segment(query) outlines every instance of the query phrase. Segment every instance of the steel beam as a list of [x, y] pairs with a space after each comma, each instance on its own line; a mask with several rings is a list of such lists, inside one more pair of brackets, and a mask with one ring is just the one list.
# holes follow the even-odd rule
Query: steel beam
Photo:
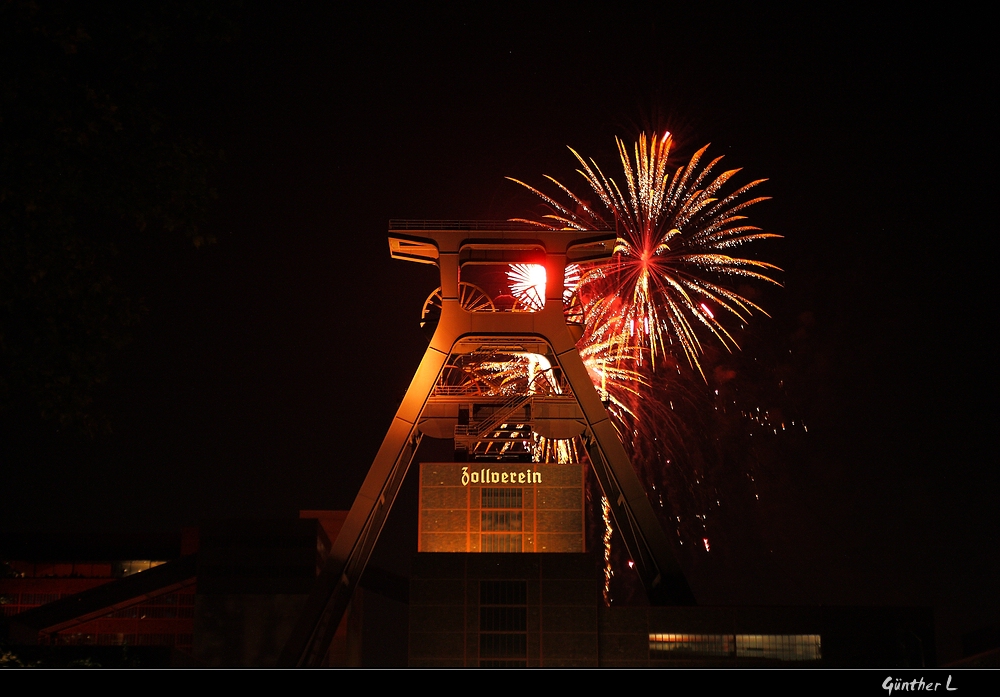
[[512, 228], [510, 224], [452, 223], [446, 225], [396, 225], [390, 232], [390, 250], [394, 258], [436, 264], [441, 272], [442, 304], [440, 320], [428, 348], [387, 433], [296, 626], [278, 662], [282, 666], [320, 666], [372, 552], [420, 443], [417, 424], [445, 364], [460, 342], [475, 337], [529, 337], [549, 344], [587, 420], [586, 443], [597, 477], [610, 503], [614, 521], [654, 604], [691, 604], [694, 600], [660, 524], [577, 351], [563, 312], [561, 282], [547, 284], [545, 306], [536, 313], [468, 312], [461, 305], [458, 290], [459, 269], [464, 260], [543, 262], [549, 279], [562, 279], [567, 262], [610, 258], [615, 235], [609, 231], [553, 231]]

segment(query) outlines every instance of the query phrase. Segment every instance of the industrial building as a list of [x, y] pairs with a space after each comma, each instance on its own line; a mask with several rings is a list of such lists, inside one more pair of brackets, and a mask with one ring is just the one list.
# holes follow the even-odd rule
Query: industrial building
[[[431, 667], [850, 666], [922, 666], [934, 663], [933, 618], [927, 609], [702, 607], [697, 602], [610, 418], [610, 397], [595, 389], [595, 375], [605, 364], [586, 365], [577, 349], [581, 312], [562, 284], [541, 281], [518, 297], [508, 295], [505, 272], [513, 264], [541, 269], [538, 278], [564, 279], [568, 265], [610, 259], [615, 231], [552, 230], [506, 222], [401, 221], [390, 224], [390, 250], [394, 258], [438, 266], [442, 284], [425, 302], [422, 322], [431, 342], [349, 513], [303, 512], [299, 521], [219, 521], [202, 525], [174, 559], [76, 564], [54, 576], [58, 567], [13, 563], [21, 578], [0, 581], [11, 644], [159, 645], [171, 649], [168, 664], [211, 666], [378, 666], [366, 652], [366, 636], [400, 635], [400, 652], [380, 651], [382, 664]], [[369, 563], [404, 484], [416, 479], [416, 529], [407, 531], [416, 553], [406, 578]], [[613, 607], [608, 588], [610, 539], [588, 541], [588, 520], [600, 515], [602, 529], [613, 530], [628, 551], [629, 569], [644, 590], [642, 601]]]

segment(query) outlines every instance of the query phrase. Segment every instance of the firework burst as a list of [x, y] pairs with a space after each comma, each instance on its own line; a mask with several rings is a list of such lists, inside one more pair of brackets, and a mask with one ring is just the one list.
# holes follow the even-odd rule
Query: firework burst
[[[563, 297], [567, 320], [584, 325], [577, 348], [652, 501], [673, 512], [670, 520], [682, 542], [686, 539], [709, 552], [708, 518], [716, 519], [723, 495], [718, 487], [735, 488], [732, 468], [743, 468], [745, 458], [726, 449], [719, 437], [727, 409], [718, 389], [705, 391], [706, 383], [717, 383], [721, 356], [739, 346], [724, 324], [734, 319], [744, 324], [754, 312], [767, 313], [735, 288], [735, 282], [756, 281], [773, 284], [777, 266], [738, 254], [737, 250], [760, 240], [779, 237], [746, 223], [745, 210], [767, 198], [751, 194], [765, 179], [734, 187], [730, 183], [739, 169], [723, 170], [718, 157], [707, 162], [705, 146], [679, 167], [670, 165], [671, 136], [640, 136], [633, 149], [617, 139], [623, 177], [616, 181], [571, 148], [591, 192], [580, 196], [552, 177], [545, 177], [559, 190], [555, 197], [514, 179], [542, 199], [549, 211], [535, 220], [516, 219], [545, 229], [616, 230], [617, 238], [611, 261], [567, 268]], [[511, 291], [522, 309], [539, 310], [545, 295], [543, 266], [513, 265], [508, 273]], [[724, 438], [748, 447], [746, 439]]]
[[571, 148], [582, 169], [578, 170], [602, 203], [607, 219], [584, 199], [551, 177], [547, 177], [571, 201], [565, 205], [522, 181], [511, 179], [541, 197], [552, 211], [540, 220], [517, 220], [549, 229], [607, 229], [613, 224], [618, 236], [613, 260], [582, 272], [577, 284], [590, 326], [611, 327], [615, 343], [643, 348], [653, 363], [668, 356], [675, 341], [689, 364], [704, 376], [699, 359], [703, 351], [696, 327], [703, 327], [730, 350], [737, 343], [716, 316], [718, 309], [745, 322], [753, 311], [764, 312], [755, 303], [720, 283], [720, 279], [736, 277], [778, 283], [767, 274], [780, 269], [769, 263], [730, 255], [733, 249], [761, 239], [780, 237], [745, 223], [744, 210], [768, 197], [747, 197], [750, 190], [766, 180], [755, 180], [727, 194], [720, 193], [739, 169], [715, 172], [721, 156], [702, 166], [701, 161], [707, 146], [671, 174], [667, 164], [672, 141], [668, 133], [663, 137], [641, 135], [631, 156], [624, 142], [617, 138], [625, 184], [624, 191], [613, 178], [607, 177], [593, 160], [587, 161]]

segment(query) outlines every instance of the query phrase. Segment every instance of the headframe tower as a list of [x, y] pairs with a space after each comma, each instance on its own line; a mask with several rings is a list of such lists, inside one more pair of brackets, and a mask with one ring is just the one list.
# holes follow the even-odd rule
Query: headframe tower
[[[473, 457], [477, 449], [498, 452], [520, 437], [518, 428], [528, 427], [536, 434], [557, 440], [581, 437], [593, 468], [636, 569], [653, 604], [693, 604], [694, 599], [661, 526], [576, 347], [580, 326], [566, 316], [563, 281], [566, 265], [611, 259], [616, 235], [614, 231], [546, 230], [511, 222], [465, 221], [391, 221], [388, 235], [392, 258], [435, 265], [440, 269], [441, 285], [425, 305], [423, 323], [434, 334], [393, 420], [279, 662], [285, 666], [320, 666], [366, 565], [423, 437], [454, 438], [458, 457]], [[464, 357], [491, 352], [534, 357], [535, 373], [518, 394], [471, 394], [452, 379]], [[547, 280], [543, 297], [529, 307], [503, 306], [473, 282], [477, 269], [530, 263], [544, 267]]]

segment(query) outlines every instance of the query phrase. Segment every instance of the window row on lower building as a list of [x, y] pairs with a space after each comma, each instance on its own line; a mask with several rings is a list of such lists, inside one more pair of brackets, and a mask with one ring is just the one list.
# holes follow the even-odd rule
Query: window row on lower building
[[148, 633], [128, 634], [120, 633], [100, 633], [96, 634], [76, 633], [62, 633], [52, 638], [51, 643], [57, 645], [86, 645], [109, 646], [171, 646], [183, 648], [191, 648], [193, 641], [193, 634]]
[[787, 661], [821, 661], [821, 636], [817, 634], [801, 635], [725, 634], [680, 634], [650, 633], [649, 638], [650, 658], [663, 658], [689, 656], [752, 658]]

